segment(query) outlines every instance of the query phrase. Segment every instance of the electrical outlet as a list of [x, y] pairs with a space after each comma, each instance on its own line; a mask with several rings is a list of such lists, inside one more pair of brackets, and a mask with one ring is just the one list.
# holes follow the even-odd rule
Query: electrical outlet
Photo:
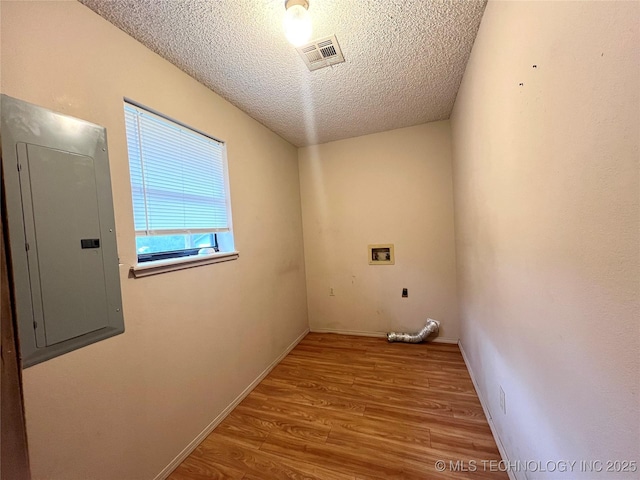
[[408, 290], [407, 288], [403, 288], [402, 291], [402, 296], [403, 298], [407, 298], [408, 296]]
[[506, 416], [506, 398], [505, 393], [501, 386], [500, 387], [500, 408]]
[[334, 289], [333, 287], [330, 287], [329, 294], [329, 296], [335, 296]]

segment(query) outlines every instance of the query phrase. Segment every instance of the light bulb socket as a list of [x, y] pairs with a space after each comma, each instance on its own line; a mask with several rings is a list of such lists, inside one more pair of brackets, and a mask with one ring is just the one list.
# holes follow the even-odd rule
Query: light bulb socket
[[308, 0], [285, 0], [285, 10], [286, 10], [293, 6], [298, 5], [299, 5], [308, 10], [309, 8], [309, 4]]

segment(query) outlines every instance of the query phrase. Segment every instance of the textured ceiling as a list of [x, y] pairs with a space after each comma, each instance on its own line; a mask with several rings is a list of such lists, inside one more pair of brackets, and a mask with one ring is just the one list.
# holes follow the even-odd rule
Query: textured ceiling
[[295, 145], [300, 146], [320, 143], [449, 118], [486, 2], [486, 0], [310, 0], [310, 12], [313, 22], [313, 39], [336, 34], [346, 59], [344, 63], [310, 73], [294, 48], [287, 43], [282, 30], [284, 0], [79, 0], [84, 4]]

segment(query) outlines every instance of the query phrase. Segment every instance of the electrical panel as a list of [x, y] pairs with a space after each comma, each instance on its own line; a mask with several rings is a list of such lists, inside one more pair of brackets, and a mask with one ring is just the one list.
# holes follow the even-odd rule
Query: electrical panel
[[3, 183], [19, 337], [23, 366], [29, 366], [123, 332], [124, 328], [112, 197], [105, 128], [6, 96], [2, 95], [0, 132], [2, 147]]

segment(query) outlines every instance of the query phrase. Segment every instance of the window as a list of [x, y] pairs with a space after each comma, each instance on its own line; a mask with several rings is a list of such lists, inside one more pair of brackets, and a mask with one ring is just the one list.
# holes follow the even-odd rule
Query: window
[[226, 164], [225, 144], [181, 124], [126, 101], [124, 106], [138, 263], [234, 251], [232, 232]]

